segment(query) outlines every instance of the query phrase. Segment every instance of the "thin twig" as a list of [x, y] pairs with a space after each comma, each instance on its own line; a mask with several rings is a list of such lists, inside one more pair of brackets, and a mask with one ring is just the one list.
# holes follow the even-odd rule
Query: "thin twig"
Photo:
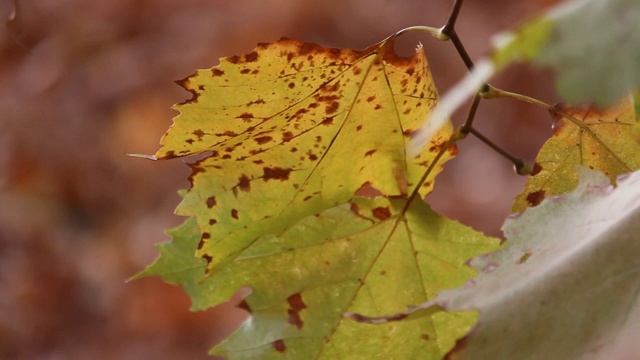
[[531, 174], [531, 168], [521, 159], [513, 156], [487, 138], [474, 128], [470, 128], [469, 132], [485, 144], [508, 160], [513, 163], [514, 167], [516, 173], [520, 175], [527, 175]]

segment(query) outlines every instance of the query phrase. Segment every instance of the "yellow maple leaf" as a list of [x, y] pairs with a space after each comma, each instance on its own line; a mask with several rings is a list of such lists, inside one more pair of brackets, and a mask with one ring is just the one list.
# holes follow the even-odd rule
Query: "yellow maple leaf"
[[[412, 57], [404, 58], [394, 52], [392, 38], [362, 51], [334, 49], [284, 38], [272, 43], [262, 44], [246, 55], [223, 58], [217, 67], [200, 71], [179, 83], [193, 94], [193, 98], [174, 107], [181, 112], [161, 141], [162, 146], [154, 158], [164, 159], [200, 154], [208, 155], [193, 164], [192, 186], [176, 212], [196, 218], [203, 235], [199, 254], [215, 265], [244, 249], [278, 219], [305, 216], [348, 201], [358, 189], [367, 184], [387, 196], [404, 195], [414, 187], [452, 132], [449, 122], [436, 134], [422, 153], [410, 159], [406, 153], [406, 143], [436, 104], [437, 94], [424, 54], [419, 48]], [[452, 146], [427, 179], [420, 192], [423, 197], [431, 190], [434, 178], [446, 160], [455, 155], [456, 149]]]

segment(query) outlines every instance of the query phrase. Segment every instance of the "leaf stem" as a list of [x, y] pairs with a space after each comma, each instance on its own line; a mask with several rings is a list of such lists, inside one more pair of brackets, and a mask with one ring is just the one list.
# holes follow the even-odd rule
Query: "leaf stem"
[[410, 32], [424, 32], [428, 33], [438, 40], [443, 41], [447, 41], [450, 39], [443, 35], [441, 29], [436, 28], [427, 26], [412, 26], [401, 30], [397, 32], [389, 38], [392, 39], [398, 37], [403, 34]]
[[484, 99], [505, 98], [511, 98], [526, 102], [543, 108], [554, 114], [560, 115], [570, 121], [577, 126], [584, 129], [586, 126], [583, 122], [571, 115], [558, 108], [557, 106], [553, 106], [542, 101], [528, 96], [503, 90], [488, 85], [480, 94]]
[[530, 175], [532, 170], [522, 159], [513, 156], [501, 148], [479, 132], [479, 131], [473, 128], [469, 128], [469, 132], [492, 149], [501, 155], [505, 158], [513, 163], [515, 172], [519, 175]]

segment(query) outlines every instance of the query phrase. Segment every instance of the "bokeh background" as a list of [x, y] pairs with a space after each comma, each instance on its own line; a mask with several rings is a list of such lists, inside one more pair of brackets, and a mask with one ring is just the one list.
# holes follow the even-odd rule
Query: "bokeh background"
[[[152, 244], [169, 240], [163, 232], [183, 221], [172, 213], [179, 200], [176, 190], [187, 187], [188, 168], [182, 160], [156, 162], [128, 157], [124, 153], [154, 153], [175, 112], [169, 107], [191, 95], [173, 83], [200, 68], [215, 66], [219, 57], [250, 52], [257, 42], [273, 41], [283, 35], [335, 47], [363, 48], [408, 25], [444, 25], [452, 0], [340, 0], [312, 1], [288, 0], [193, 0], [83, 1], [0, 0], [0, 221], [0, 359], [206, 359], [207, 350], [237, 326], [245, 314], [233, 306], [239, 299], [205, 312], [189, 313], [189, 297], [179, 289], [152, 278], [126, 283], [127, 279], [153, 261], [158, 253]], [[511, 164], [471, 137], [460, 144], [460, 157], [447, 165], [428, 201], [440, 212], [484, 232], [500, 236], [499, 229], [524, 181], [511, 170]], [[511, 100], [482, 101], [476, 121], [477, 128], [513, 154], [531, 161], [550, 132], [550, 117], [545, 111]], [[477, 59], [488, 51], [492, 34], [515, 25], [539, 11], [554, 1], [468, 0], [463, 8], [457, 29], [472, 58]], [[465, 68], [450, 43], [441, 43], [424, 35], [410, 34], [399, 41], [398, 52], [409, 54], [419, 40], [423, 43], [441, 94], [465, 75]], [[492, 81], [494, 85], [555, 103], [549, 72], [516, 65]], [[462, 122], [466, 109], [453, 115], [457, 125]]]

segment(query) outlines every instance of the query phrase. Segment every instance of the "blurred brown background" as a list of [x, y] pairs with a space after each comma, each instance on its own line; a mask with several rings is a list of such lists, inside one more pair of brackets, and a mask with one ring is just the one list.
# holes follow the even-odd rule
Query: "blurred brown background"
[[[187, 187], [188, 169], [181, 160], [155, 162], [127, 157], [125, 152], [153, 154], [176, 113], [169, 107], [190, 95], [172, 82], [200, 69], [215, 66], [219, 57], [249, 52], [258, 43], [288, 36], [336, 47], [363, 48], [404, 27], [414, 25], [442, 26], [453, 0], [343, 0], [311, 1], [289, 0], [88, 1], [80, 0], [36, 1], [0, 0], [0, 275], [0, 359], [160, 359], [207, 358], [206, 351], [236, 326], [244, 314], [228, 304], [202, 313], [188, 313], [189, 299], [180, 289], [151, 278], [125, 284], [126, 279], [153, 261], [158, 253], [152, 244], [169, 240], [162, 232], [183, 221], [172, 213], [179, 200], [176, 190]], [[447, 165], [429, 201], [441, 212], [489, 234], [500, 235], [499, 228], [524, 180], [513, 173], [509, 163], [471, 137], [460, 144], [460, 157]], [[531, 161], [550, 131], [550, 118], [544, 111], [510, 100], [494, 100], [481, 103], [476, 123], [479, 129], [514, 154]], [[524, 2], [467, 0], [460, 17], [458, 31], [474, 60], [485, 54], [490, 44], [490, 35], [514, 25], [550, 4], [549, 0]], [[438, 42], [426, 36], [411, 34], [400, 41], [399, 52], [409, 53], [418, 40], [424, 44], [441, 94], [466, 73], [451, 44]], [[493, 85], [554, 102], [549, 74], [518, 65], [492, 81]], [[465, 109], [453, 117], [460, 125]]]

